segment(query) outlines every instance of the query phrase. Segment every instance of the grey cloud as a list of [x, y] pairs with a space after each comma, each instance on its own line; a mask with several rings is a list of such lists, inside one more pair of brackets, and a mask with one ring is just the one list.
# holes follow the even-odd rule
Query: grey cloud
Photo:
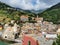
[[[30, 2], [30, 0], [0, 0], [1, 1], [11, 6], [21, 8], [27, 10], [33, 10], [31, 9], [38, 10], [48, 8], [60, 2], [60, 0], [35, 0], [37, 2], [34, 6], [33, 3]], [[26, 2], [27, 2], [27, 3], [26, 4]], [[34, 0], [33, 0], [33, 1], [34, 1]]]

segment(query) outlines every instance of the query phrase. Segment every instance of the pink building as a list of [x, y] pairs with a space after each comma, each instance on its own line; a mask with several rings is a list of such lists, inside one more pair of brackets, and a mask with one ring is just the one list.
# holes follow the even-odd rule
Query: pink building
[[37, 40], [31, 37], [32, 36], [24, 35], [23, 37], [23, 41], [22, 45], [39, 45]]

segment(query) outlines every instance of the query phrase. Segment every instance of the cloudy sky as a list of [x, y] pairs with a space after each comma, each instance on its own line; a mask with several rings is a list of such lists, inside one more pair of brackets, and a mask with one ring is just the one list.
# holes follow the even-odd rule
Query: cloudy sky
[[1, 1], [11, 6], [20, 8], [26, 10], [33, 10], [31, 9], [35, 10], [39, 10], [48, 8], [60, 2], [60, 0], [0, 0]]

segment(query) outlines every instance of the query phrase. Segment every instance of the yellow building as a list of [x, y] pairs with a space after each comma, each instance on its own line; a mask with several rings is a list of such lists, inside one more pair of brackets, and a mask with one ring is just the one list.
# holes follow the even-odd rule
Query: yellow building
[[0, 31], [4, 29], [2, 28], [4, 27], [0, 26]]
[[57, 34], [60, 35], [60, 27], [57, 31]]

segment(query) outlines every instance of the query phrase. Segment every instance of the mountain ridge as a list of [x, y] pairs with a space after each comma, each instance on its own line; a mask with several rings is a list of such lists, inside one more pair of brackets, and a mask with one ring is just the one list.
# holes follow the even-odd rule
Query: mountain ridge
[[[43, 17], [44, 19], [44, 20], [52, 22], [56, 24], [60, 24], [60, 3], [57, 4], [51, 7], [52, 8], [45, 9], [45, 12], [43, 9], [43, 12], [41, 12], [39, 11], [41, 10], [37, 11], [41, 13], [35, 13], [33, 9], [32, 12], [28, 10], [23, 10], [19, 8], [15, 8], [5, 4], [5, 3], [0, 2], [0, 22], [1, 20], [4, 21], [5, 20], [7, 22], [8, 17], [10, 22], [11, 19], [18, 20], [19, 20], [21, 15], [27, 15], [31, 17], [36, 17], [38, 14], [39, 17]], [[2, 18], [1, 19], [1, 17], [2, 17]]]

